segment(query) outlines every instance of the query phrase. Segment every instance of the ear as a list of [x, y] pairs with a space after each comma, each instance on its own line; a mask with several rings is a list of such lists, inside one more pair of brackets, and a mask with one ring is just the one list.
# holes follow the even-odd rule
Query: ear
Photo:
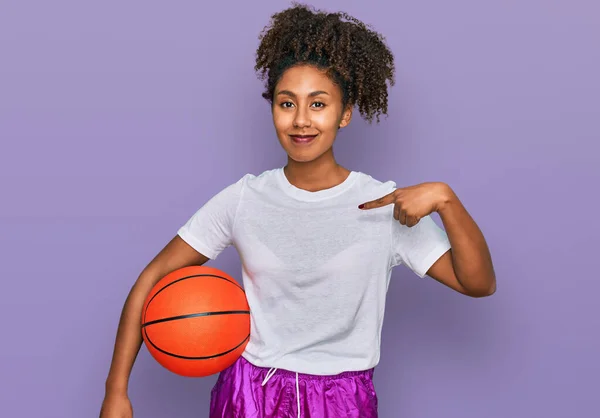
[[348, 106], [344, 111], [342, 114], [341, 121], [340, 119], [339, 127], [340, 129], [345, 127], [348, 126], [352, 118], [353, 108], [352, 106]]

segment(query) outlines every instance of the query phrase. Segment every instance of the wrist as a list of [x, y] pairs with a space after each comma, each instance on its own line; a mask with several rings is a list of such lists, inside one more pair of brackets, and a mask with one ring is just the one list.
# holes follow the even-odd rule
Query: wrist
[[449, 185], [443, 182], [435, 183], [437, 189], [437, 193], [438, 197], [436, 207], [436, 212], [440, 213], [447, 209], [452, 203], [455, 199], [456, 195]]
[[127, 381], [116, 379], [109, 379], [105, 383], [105, 391], [106, 395], [115, 395], [128, 396], [128, 386]]

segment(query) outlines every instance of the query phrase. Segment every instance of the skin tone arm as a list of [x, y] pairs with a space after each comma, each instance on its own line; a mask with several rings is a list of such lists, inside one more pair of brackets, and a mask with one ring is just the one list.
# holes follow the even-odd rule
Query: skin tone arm
[[445, 184], [438, 185], [442, 190], [442, 201], [437, 211], [442, 221], [451, 244], [452, 249], [442, 256], [428, 271], [429, 276], [463, 294], [474, 297], [483, 297], [492, 295], [496, 290], [496, 280], [490, 252], [482, 232], [453, 191]]
[[439, 214], [451, 244], [452, 249], [439, 258], [426, 274], [457, 292], [473, 297], [483, 297], [492, 295], [496, 289], [496, 279], [490, 253], [484, 237], [477, 225], [460, 201], [458, 197], [447, 184], [439, 182], [430, 182], [404, 188], [400, 188], [382, 198], [363, 204], [359, 208], [370, 209], [394, 203], [394, 216], [400, 223], [409, 227], [416, 225], [421, 218], [435, 211]]
[[141, 313], [145, 299], [154, 285], [167, 274], [177, 269], [193, 265], [201, 265], [207, 262], [208, 258], [196, 251], [178, 236], [175, 236], [155, 257], [140, 274], [128, 295], [121, 314], [115, 341], [113, 356], [106, 383], [106, 393], [101, 413], [101, 417], [105, 416], [110, 417], [118, 415], [108, 410], [112, 408], [122, 408], [122, 403], [115, 407], [119, 402], [113, 402], [116, 397], [122, 400], [127, 398], [128, 383], [132, 368], [140, 349], [142, 343], [141, 328]]

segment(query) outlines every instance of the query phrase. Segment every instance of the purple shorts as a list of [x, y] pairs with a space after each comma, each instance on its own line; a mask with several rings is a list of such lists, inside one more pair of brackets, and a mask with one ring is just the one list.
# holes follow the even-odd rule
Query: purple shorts
[[377, 397], [373, 383], [373, 369], [362, 371], [352, 371], [330, 376], [322, 376], [298, 373], [280, 369], [272, 369], [255, 366], [241, 356], [233, 365], [221, 372], [211, 393], [210, 418], [377, 418]]

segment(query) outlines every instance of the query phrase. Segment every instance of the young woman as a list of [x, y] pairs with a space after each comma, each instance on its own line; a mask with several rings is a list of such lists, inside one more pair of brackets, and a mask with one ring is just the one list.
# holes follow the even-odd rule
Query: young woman
[[[381, 182], [366, 174], [348, 169], [336, 163], [332, 149], [338, 130], [349, 126], [355, 106], [368, 122], [387, 112], [387, 83], [393, 84], [394, 70], [393, 57], [380, 35], [345, 13], [323, 13], [298, 5], [274, 15], [261, 37], [255, 68], [267, 82], [264, 97], [270, 102], [276, 135], [288, 158], [287, 165], [255, 175], [248, 174], [221, 191], [198, 210], [142, 272], [128, 296], [120, 321], [102, 409], [101, 418], [132, 417], [132, 409], [127, 394], [129, 375], [141, 344], [140, 317], [143, 301], [154, 284], [169, 272], [188, 265], [202, 265], [232, 244], [237, 248], [243, 264], [243, 281], [251, 311], [251, 337], [242, 358], [220, 374], [211, 396], [210, 418], [357, 417], [377, 417], [377, 397], [371, 377], [380, 357], [380, 339], [386, 293], [393, 266], [404, 264], [421, 277], [427, 275], [460, 293], [474, 297], [488, 296], [495, 292], [495, 275], [484, 237], [449, 185], [436, 181], [398, 189], [393, 181]], [[429, 215], [439, 213], [445, 229], [438, 228]]]

